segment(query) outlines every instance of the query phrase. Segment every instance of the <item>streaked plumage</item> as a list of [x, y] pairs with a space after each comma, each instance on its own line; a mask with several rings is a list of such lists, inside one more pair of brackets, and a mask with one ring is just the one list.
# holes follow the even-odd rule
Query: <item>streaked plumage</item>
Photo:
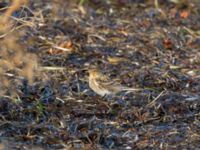
[[139, 91], [142, 89], [138, 89], [125, 87], [118, 83], [113, 81], [103, 74], [96, 69], [90, 69], [89, 72], [89, 85], [92, 90], [96, 93], [101, 96], [112, 95], [114, 95], [122, 91]]

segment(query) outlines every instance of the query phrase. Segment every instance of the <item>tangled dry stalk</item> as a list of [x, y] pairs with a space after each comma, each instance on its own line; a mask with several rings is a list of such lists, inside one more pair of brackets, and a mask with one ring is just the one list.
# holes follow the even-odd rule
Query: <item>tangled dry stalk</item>
[[[1, 32], [0, 39], [1, 50], [0, 57], [0, 80], [1, 84], [0, 88], [1, 94], [11, 94], [15, 92], [15, 85], [13, 88], [13, 84], [16, 85], [15, 83], [19, 83], [19, 79], [27, 79], [31, 84], [33, 81], [33, 72], [37, 65], [37, 59], [35, 55], [26, 52], [26, 47], [21, 45], [20, 42], [20, 38], [22, 37], [25, 30], [25, 29], [21, 27], [27, 26], [31, 26], [34, 22], [27, 21], [23, 21], [12, 16], [13, 13], [19, 9], [24, 5], [28, 3], [28, 1], [26, 0], [13, 0], [13, 1], [11, 5], [1, 17], [0, 15], [0, 34]], [[17, 22], [21, 24], [20, 28], [16, 26]]]

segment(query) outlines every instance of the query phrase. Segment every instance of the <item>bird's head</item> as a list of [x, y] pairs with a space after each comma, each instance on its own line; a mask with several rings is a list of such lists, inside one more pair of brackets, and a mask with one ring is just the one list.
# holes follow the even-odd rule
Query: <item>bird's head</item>
[[89, 76], [90, 78], [94, 78], [99, 77], [100, 74], [97, 68], [90, 68], [89, 70], [88, 68]]

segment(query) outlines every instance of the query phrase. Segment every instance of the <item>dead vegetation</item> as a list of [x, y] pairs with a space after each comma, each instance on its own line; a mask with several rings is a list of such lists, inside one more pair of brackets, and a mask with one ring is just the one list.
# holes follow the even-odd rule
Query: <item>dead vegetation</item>
[[[7, 1], [0, 2], [0, 51], [0, 78], [1, 82], [0, 115], [0, 149], [124, 149], [198, 149], [200, 138], [199, 130], [200, 118], [200, 67], [200, 32], [199, 16], [200, 8], [198, 1], [173, 0], [163, 1], [157, 0], [153, 1], [111, 0], [88, 0], [66, 1], [62, 0], [46, 1], [22, 1], [14, 0], [13, 2]], [[121, 84], [130, 87], [142, 88], [147, 90], [136, 92], [122, 92], [117, 95], [103, 98], [95, 94], [88, 86], [88, 68], [92, 65], [98, 67], [103, 72], [109, 74], [111, 79], [118, 78]]]
[[[0, 43], [1, 47], [0, 48], [1, 52], [0, 57], [0, 69], [1, 85], [0, 89], [1, 91], [1, 95], [10, 96], [14, 94], [16, 94], [16, 90], [17, 86], [23, 80], [28, 80], [31, 85], [33, 81], [33, 73], [36, 68], [37, 64], [37, 60], [35, 55], [26, 52], [26, 46], [21, 43], [20, 45], [19, 41], [20, 43], [20, 38], [24, 35], [24, 31], [26, 26], [31, 26], [32, 22], [28, 21], [23, 18], [19, 18], [19, 19], [13, 16], [13, 12], [14, 13], [27, 3], [27, 1], [25, 0], [24, 1], [14, 0], [11, 4], [6, 10], [6, 11], [1, 14], [0, 29], [0, 34], [1, 32], [0, 39], [1, 39]], [[19, 15], [23, 15], [23, 11], [19, 13], [22, 13]]]

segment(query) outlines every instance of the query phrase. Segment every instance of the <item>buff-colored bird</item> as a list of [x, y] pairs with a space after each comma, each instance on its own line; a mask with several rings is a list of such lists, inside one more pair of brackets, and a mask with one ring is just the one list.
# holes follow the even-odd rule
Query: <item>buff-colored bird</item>
[[118, 83], [113, 81], [103, 74], [99, 71], [97, 70], [99, 69], [90, 69], [89, 72], [89, 85], [92, 90], [96, 93], [101, 96], [114, 95], [120, 92], [125, 91], [140, 91], [144, 89], [138, 89], [125, 87]]

